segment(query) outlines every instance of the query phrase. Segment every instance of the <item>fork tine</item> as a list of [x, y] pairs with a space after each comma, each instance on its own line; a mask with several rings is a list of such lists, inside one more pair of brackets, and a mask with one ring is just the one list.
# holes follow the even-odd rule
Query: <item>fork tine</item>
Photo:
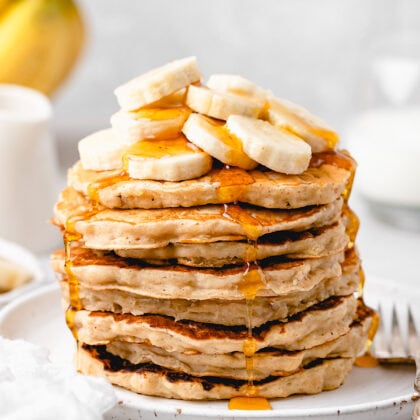
[[409, 304], [407, 309], [408, 311], [408, 347], [409, 355], [413, 357], [418, 354], [420, 353], [420, 345], [412, 313], [410, 305]]
[[410, 305], [408, 307], [408, 343], [410, 355], [414, 360], [416, 365], [416, 375], [414, 384], [414, 388], [416, 392], [420, 393], [420, 347], [419, 338], [417, 334], [415, 325]]
[[399, 324], [395, 305], [394, 303], [392, 310], [392, 324], [391, 335], [390, 350], [393, 357], [400, 357], [402, 358], [407, 356], [407, 354], [403, 344], [403, 341]]
[[382, 309], [380, 304], [378, 304], [378, 309], [377, 309], [379, 317], [379, 325], [375, 337], [373, 344], [373, 349], [372, 350], [376, 357], [381, 358], [389, 357], [389, 350], [386, 338], [385, 329], [384, 325]]

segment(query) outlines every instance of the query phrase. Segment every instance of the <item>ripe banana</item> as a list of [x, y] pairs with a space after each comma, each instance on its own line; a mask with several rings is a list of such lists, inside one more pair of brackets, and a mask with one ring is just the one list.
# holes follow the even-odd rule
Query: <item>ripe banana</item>
[[235, 114], [258, 118], [264, 111], [266, 102], [259, 100], [230, 93], [219, 92], [205, 87], [191, 85], [188, 90], [186, 101], [186, 103], [190, 108], [199, 113], [207, 115], [214, 118], [225, 120], [231, 115]]
[[206, 153], [200, 150], [195, 146], [187, 141], [186, 137], [182, 136], [173, 139], [159, 140], [154, 139], [140, 141], [131, 146], [125, 151], [123, 160], [124, 166], [131, 178], [138, 179], [148, 179], [170, 181], [180, 181], [199, 177], [209, 172], [212, 166], [212, 158]]
[[81, 49], [84, 38], [84, 31], [82, 19], [77, 8], [72, 0], [24, 0], [9, 2], [5, 6], [5, 0], [1, 0], [0, 8], [0, 82], [20, 84], [31, 87], [49, 95], [64, 81], [75, 63]]
[[143, 139], [161, 137], [167, 137], [174, 136], [180, 133], [183, 125], [190, 114], [190, 109], [186, 107], [177, 107], [173, 108], [143, 108], [137, 111], [126, 111], [120, 110], [111, 117], [111, 125], [115, 129], [122, 143], [129, 145], [134, 143]]
[[201, 74], [198, 67], [196, 57], [188, 57], [183, 59], [177, 60], [139, 76], [116, 88], [114, 92], [122, 109], [128, 111], [132, 111], [153, 103], [175, 92], [201, 80]]
[[275, 171], [290, 174], [299, 174], [305, 171], [308, 167], [311, 157], [311, 149], [308, 144], [298, 137], [285, 130], [275, 127], [268, 122], [237, 115], [233, 115], [228, 118], [226, 125], [229, 131], [239, 138], [242, 142], [245, 153], [250, 157], [261, 164]]
[[97, 171], [106, 170], [110, 170], [122, 168], [122, 160], [124, 152], [127, 147], [121, 143], [112, 129], [106, 129], [94, 133], [86, 137], [79, 141], [78, 147], [81, 163], [85, 170], [93, 170]]
[[0, 18], [1, 20], [1, 15], [14, 3], [16, 3], [16, 0], [0, 0]]
[[254, 169], [258, 163], [251, 159], [244, 153], [241, 141], [236, 137], [231, 135], [224, 125], [208, 117], [194, 113], [190, 115], [183, 128], [183, 132], [190, 141], [210, 155], [216, 158], [227, 165], [240, 167], [244, 169]]

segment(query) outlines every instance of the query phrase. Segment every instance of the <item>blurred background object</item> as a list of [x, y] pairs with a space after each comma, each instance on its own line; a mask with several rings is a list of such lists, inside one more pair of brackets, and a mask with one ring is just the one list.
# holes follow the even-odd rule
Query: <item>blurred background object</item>
[[6, 84], [0, 84], [0, 195], [1, 199], [0, 214], [0, 238], [7, 239], [28, 247], [37, 253], [48, 252], [51, 248], [59, 244], [59, 236], [48, 222], [58, 191], [58, 171], [56, 157], [50, 130], [52, 115], [51, 105], [47, 97], [32, 89], [16, 85]]
[[408, 229], [420, 231], [420, 53], [420, 30], [407, 24], [409, 9], [399, 9], [395, 9], [395, 30], [384, 33], [379, 37], [372, 39], [367, 48], [366, 68], [361, 75], [361, 85], [363, 92], [360, 109], [349, 125], [346, 138], [352, 151], [359, 163], [358, 184], [360, 192], [372, 211], [383, 220]]
[[83, 43], [84, 33], [82, 20], [78, 10], [72, 0], [0, 0], [0, 83], [9, 83], [18, 84], [36, 89], [48, 95], [52, 94], [65, 79], [71, 70], [79, 55]]

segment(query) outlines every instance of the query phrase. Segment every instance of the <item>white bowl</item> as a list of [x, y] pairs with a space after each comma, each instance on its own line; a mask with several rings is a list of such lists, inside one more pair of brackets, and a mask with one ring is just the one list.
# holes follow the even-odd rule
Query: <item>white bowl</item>
[[0, 293], [0, 306], [10, 301], [19, 295], [41, 284], [45, 281], [45, 276], [36, 257], [29, 251], [25, 248], [15, 243], [1, 239], [0, 240], [0, 258], [5, 259], [25, 267], [32, 275], [32, 279], [31, 281], [8, 292]]

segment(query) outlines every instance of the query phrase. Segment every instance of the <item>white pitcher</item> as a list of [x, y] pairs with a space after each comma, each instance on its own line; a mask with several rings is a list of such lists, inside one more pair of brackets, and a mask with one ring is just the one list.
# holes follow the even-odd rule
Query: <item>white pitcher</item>
[[58, 178], [57, 163], [50, 130], [52, 111], [49, 99], [35, 90], [15, 85], [0, 84], [0, 237], [20, 243], [37, 253], [47, 252], [57, 246], [59, 239], [55, 229], [49, 224], [54, 203], [57, 197], [58, 187]]

